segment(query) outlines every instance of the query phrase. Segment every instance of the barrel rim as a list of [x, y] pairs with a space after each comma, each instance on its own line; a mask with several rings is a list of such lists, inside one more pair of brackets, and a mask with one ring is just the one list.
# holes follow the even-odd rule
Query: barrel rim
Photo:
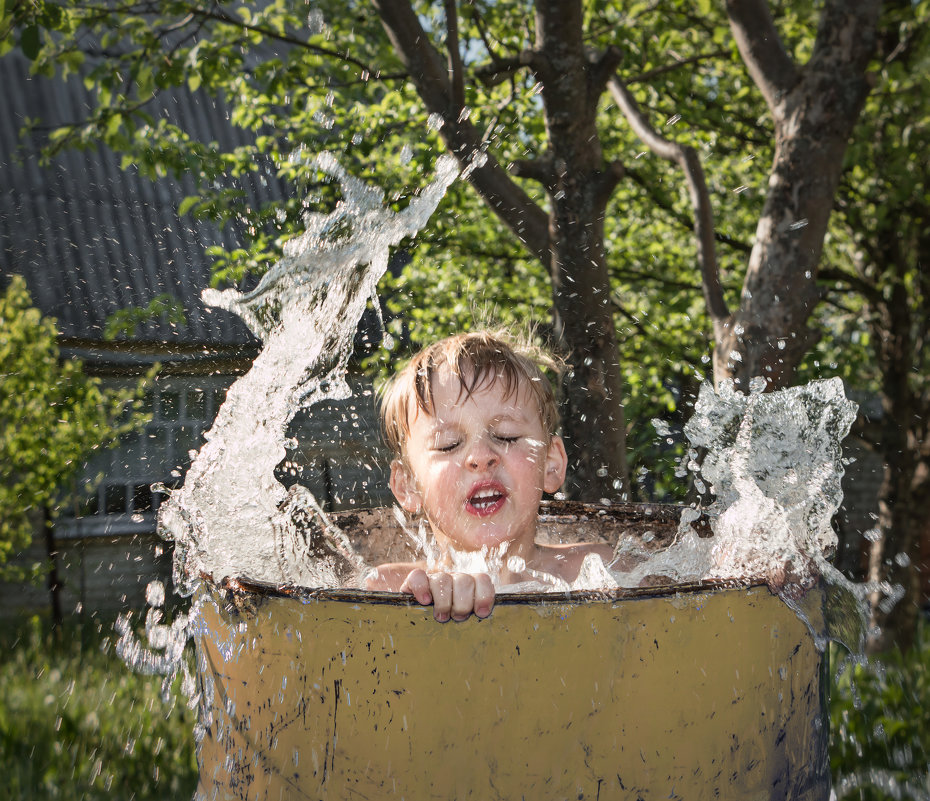
[[[747, 578], [743, 579], [706, 579], [701, 581], [632, 588], [618, 588], [607, 590], [576, 590], [549, 592], [500, 593], [495, 596], [495, 605], [559, 605], [567, 603], [600, 602], [614, 602], [626, 600], [669, 597], [681, 594], [696, 594], [735, 589], [747, 589], [767, 586], [763, 580]], [[410, 594], [349, 588], [311, 588], [288, 585], [278, 585], [243, 579], [225, 578], [217, 584], [211, 577], [205, 575], [201, 577], [206, 584], [225, 594], [243, 599], [253, 595], [266, 599], [274, 598], [291, 599], [304, 603], [316, 601], [333, 601], [356, 604], [362, 603], [382, 605], [420, 607]]]

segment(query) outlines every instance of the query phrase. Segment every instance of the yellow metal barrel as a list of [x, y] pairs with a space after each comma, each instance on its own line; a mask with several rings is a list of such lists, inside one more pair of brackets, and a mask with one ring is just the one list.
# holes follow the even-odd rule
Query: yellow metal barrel
[[533, 799], [826, 799], [823, 661], [803, 623], [766, 588], [732, 589], [680, 588], [670, 595], [516, 603], [502, 599], [489, 619], [437, 625], [429, 609], [372, 601], [267, 597], [245, 613], [223, 603], [205, 608], [205, 630], [199, 639], [203, 678], [213, 684], [213, 721], [200, 748], [201, 788], [207, 798], [268, 799], [428, 798]]
[[202, 681], [213, 719], [199, 748], [200, 797], [211, 799], [661, 799], [828, 799], [824, 686], [825, 662], [805, 624], [765, 587], [690, 585], [595, 594], [501, 596], [489, 619], [437, 624], [430, 610], [391, 594], [341, 591], [208, 590], [197, 646]]

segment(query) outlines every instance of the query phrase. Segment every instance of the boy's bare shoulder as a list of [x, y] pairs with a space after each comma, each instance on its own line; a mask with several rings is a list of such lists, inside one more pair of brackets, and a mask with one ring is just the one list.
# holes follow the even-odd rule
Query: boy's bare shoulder
[[570, 543], [554, 545], [537, 545], [537, 552], [540, 558], [540, 563], [537, 568], [571, 582], [577, 577], [586, 556], [593, 554], [602, 558], [607, 565], [613, 558], [614, 547], [607, 543]]
[[399, 592], [401, 586], [412, 570], [425, 568], [425, 562], [404, 562], [402, 563], [389, 563], [380, 565], [375, 568], [364, 578], [364, 589], [378, 591]]

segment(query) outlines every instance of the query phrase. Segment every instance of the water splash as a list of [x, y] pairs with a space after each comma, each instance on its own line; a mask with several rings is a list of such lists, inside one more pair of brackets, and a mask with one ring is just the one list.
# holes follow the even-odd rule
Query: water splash
[[190, 595], [203, 575], [219, 581], [228, 576], [269, 583], [320, 586], [344, 581], [364, 567], [306, 490], [298, 488], [288, 493], [273, 472], [285, 456], [285, 431], [296, 412], [324, 399], [344, 399], [351, 394], [345, 378], [355, 327], [388, 264], [390, 248], [421, 229], [458, 173], [456, 159], [444, 155], [437, 160], [435, 178], [398, 213], [383, 206], [383, 192], [349, 175], [329, 153], [310, 158], [296, 157], [339, 182], [343, 198], [330, 214], [308, 213], [305, 218], [305, 232], [286, 244], [283, 257], [250, 293], [208, 290], [202, 295], [208, 304], [237, 313], [264, 344], [251, 369], [232, 385], [203, 446], [188, 472], [184, 483], [159, 510], [159, 533], [175, 543], [174, 581], [179, 594]]
[[693, 448], [707, 450], [699, 473], [716, 497], [706, 511], [714, 533], [712, 577], [729, 577], [741, 574], [776, 578], [777, 571], [791, 569], [797, 581], [804, 582], [826, 563], [823, 555], [835, 549], [837, 541], [831, 522], [842, 500], [841, 480], [845, 469], [840, 445], [855, 418], [857, 405], [846, 398], [841, 380], [835, 378], [765, 394], [757, 390], [745, 396], [726, 383], [715, 393], [708, 384], [701, 388], [694, 415], [684, 428]]
[[[686, 461], [699, 491], [715, 496], [710, 506], [683, 510], [675, 544], [654, 556], [637, 549], [635, 544], [621, 545], [630, 552], [617, 554], [633, 567], [610, 571], [618, 586], [632, 587], [647, 584], [650, 576], [663, 576], [675, 582], [712, 580], [765, 580], [809, 627], [815, 643], [822, 650], [831, 639], [857, 656], [864, 651], [870, 596], [879, 592], [892, 603], [896, 589], [872, 582], [852, 583], [828, 561], [837, 547], [837, 537], [831, 522], [843, 499], [841, 483], [845, 468], [841, 445], [855, 418], [858, 406], [846, 397], [841, 379], [835, 378], [763, 394], [764, 381], [753, 381], [748, 396], [736, 391], [731, 383], [724, 383], [717, 392], [708, 382], [701, 387], [694, 414], [683, 429], [691, 444]], [[820, 602], [820, 595], [808, 595], [805, 591], [822, 579], [823, 609], [813, 610], [807, 605]], [[707, 519], [714, 536], [702, 537], [693, 526], [700, 519]], [[808, 622], [825, 618], [826, 631]]]

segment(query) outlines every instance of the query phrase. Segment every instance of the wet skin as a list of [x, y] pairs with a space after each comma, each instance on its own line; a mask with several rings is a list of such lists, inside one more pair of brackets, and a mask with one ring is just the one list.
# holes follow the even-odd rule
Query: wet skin
[[[546, 547], [535, 544], [538, 511], [543, 492], [557, 492], [564, 479], [567, 461], [562, 439], [545, 431], [535, 399], [528, 390], [522, 387], [508, 397], [501, 382], [485, 381], [470, 395], [464, 394], [458, 378], [441, 369], [433, 381], [433, 415], [417, 409], [409, 422], [404, 459], [392, 462], [391, 489], [405, 512], [425, 515], [440, 553], [440, 564], [451, 566], [450, 554], [491, 549], [502, 552], [505, 566], [509, 557], [519, 557], [529, 569], [544, 571], [560, 577], [574, 578], [586, 553], [594, 552], [609, 557], [610, 549], [605, 546], [574, 546]], [[439, 571], [428, 573], [423, 563], [381, 565], [365, 584], [370, 589], [386, 589], [411, 593], [421, 604], [433, 604], [436, 620], [463, 620], [474, 612], [479, 618], [489, 615], [494, 602], [494, 587], [489, 575]], [[506, 583], [523, 579], [505, 569], [500, 578]]]

